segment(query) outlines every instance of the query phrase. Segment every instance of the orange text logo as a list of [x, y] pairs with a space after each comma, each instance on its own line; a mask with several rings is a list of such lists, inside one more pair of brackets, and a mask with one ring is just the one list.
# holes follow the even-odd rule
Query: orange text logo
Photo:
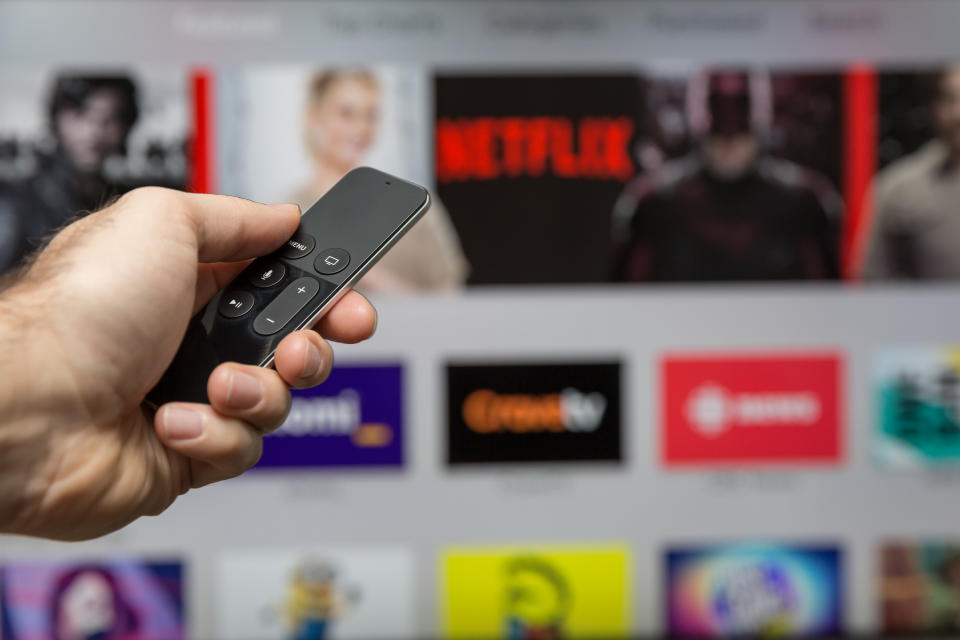
[[488, 389], [475, 390], [463, 402], [462, 413], [464, 421], [470, 429], [478, 433], [512, 432], [517, 433], [544, 432], [591, 432], [599, 427], [606, 409], [607, 399], [600, 393], [583, 393], [575, 389], [568, 388], [559, 393], [547, 394], [500, 394]]

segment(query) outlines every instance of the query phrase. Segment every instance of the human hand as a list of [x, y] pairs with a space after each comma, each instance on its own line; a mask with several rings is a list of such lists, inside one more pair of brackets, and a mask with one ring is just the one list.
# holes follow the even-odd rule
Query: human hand
[[263, 435], [280, 426], [290, 407], [289, 387], [309, 387], [324, 381], [332, 365], [332, 350], [323, 338], [352, 343], [368, 338], [375, 330], [376, 312], [361, 294], [349, 292], [324, 317], [314, 331], [291, 332], [276, 348], [274, 370], [228, 362], [217, 367], [208, 381], [210, 404], [168, 403], [154, 413], [143, 401], [171, 362], [192, 316], [255, 257], [278, 248], [297, 228], [300, 213], [295, 205], [263, 205], [232, 197], [183, 193], [159, 188], [142, 188], [128, 194], [115, 203], [70, 225], [57, 235], [16, 283], [0, 295], [0, 446], [0, 531], [67, 539], [84, 539], [113, 531], [143, 515], [158, 515], [185, 491], [240, 474], [259, 460]]

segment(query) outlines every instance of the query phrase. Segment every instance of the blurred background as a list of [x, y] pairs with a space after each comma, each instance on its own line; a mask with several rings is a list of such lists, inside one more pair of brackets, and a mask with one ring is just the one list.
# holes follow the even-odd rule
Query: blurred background
[[98, 540], [68, 544], [0, 536], [0, 638], [22, 640], [203, 639], [797, 637], [960, 635], [960, 62], [960, 3], [949, 0], [534, 2], [158, 2], [9, 0], [0, 4], [0, 271], [12, 270], [55, 229], [138, 186], [151, 184], [309, 206], [354, 166], [369, 164], [429, 186], [433, 209], [359, 285], [381, 312], [377, 337], [363, 345], [338, 346], [331, 380], [315, 390], [297, 392], [285, 426], [266, 440], [260, 464], [238, 479], [187, 494], [165, 513]]

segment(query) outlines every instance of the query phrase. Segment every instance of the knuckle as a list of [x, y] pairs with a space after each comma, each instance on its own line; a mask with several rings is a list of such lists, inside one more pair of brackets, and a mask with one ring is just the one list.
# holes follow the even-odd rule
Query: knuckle
[[126, 215], [135, 215], [140, 217], [153, 216], [167, 224], [172, 220], [187, 217], [188, 210], [182, 193], [172, 189], [155, 186], [144, 186], [132, 190], [123, 195], [118, 201], [116, 206]]
[[252, 467], [258, 462], [262, 454], [262, 439], [257, 436], [252, 436], [244, 445], [241, 451], [239, 451], [235, 459], [236, 465], [233, 470], [236, 476], [240, 474]]
[[229, 443], [224, 452], [224, 462], [223, 467], [226, 472], [233, 476], [239, 475], [257, 463], [262, 453], [262, 439], [255, 436], [248, 430], [237, 424]]
[[291, 395], [285, 383], [277, 377], [267, 384], [267, 399], [262, 405], [259, 411], [258, 424], [261, 431], [269, 432], [278, 428], [286, 418], [291, 408]]
[[179, 193], [171, 189], [155, 186], [143, 186], [132, 190], [123, 195], [118, 202], [119, 204], [141, 207], [148, 203], [152, 206], [158, 204], [172, 204], [179, 201]]

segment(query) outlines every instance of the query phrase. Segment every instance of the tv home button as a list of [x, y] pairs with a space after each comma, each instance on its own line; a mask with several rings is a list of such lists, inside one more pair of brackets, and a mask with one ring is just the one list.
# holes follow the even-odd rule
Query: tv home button
[[350, 261], [350, 256], [348, 252], [343, 249], [337, 248], [329, 248], [320, 252], [315, 261], [314, 266], [316, 271], [321, 274], [328, 275], [336, 274], [346, 268]]

